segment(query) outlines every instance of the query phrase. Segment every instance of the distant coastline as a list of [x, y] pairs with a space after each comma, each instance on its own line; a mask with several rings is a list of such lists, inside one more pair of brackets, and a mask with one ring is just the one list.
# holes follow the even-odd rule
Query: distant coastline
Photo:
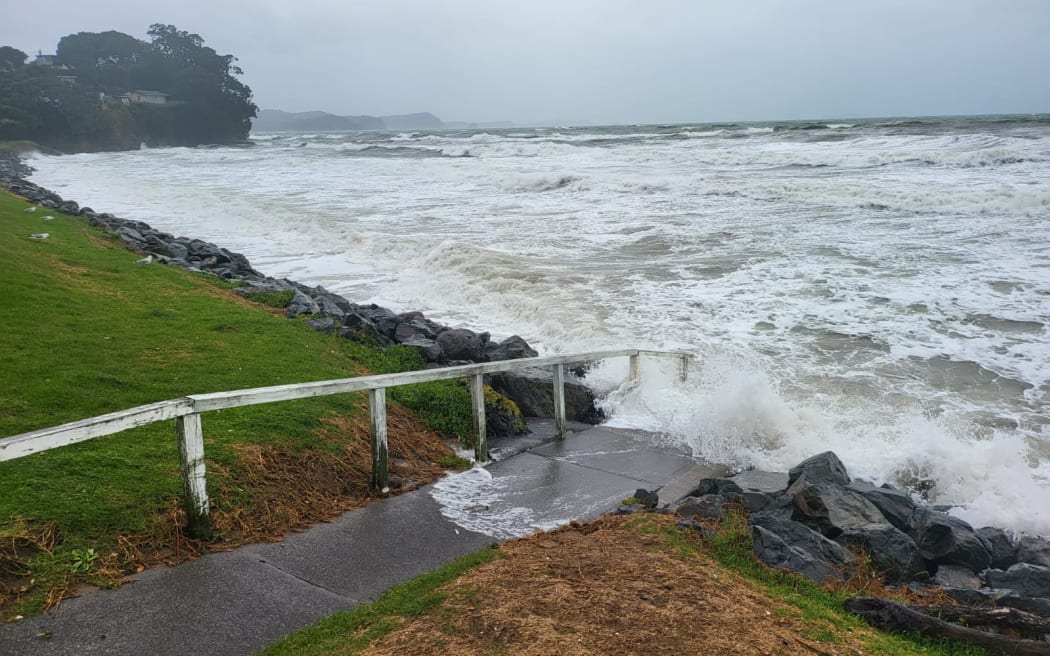
[[337, 115], [322, 111], [292, 112], [270, 109], [262, 109], [252, 121], [252, 131], [261, 132], [294, 132], [380, 130], [431, 130], [454, 129], [503, 128], [514, 127], [513, 123], [508, 121], [486, 122], [454, 122], [444, 121], [428, 112], [399, 115], [375, 116], [366, 115], [352, 116]]

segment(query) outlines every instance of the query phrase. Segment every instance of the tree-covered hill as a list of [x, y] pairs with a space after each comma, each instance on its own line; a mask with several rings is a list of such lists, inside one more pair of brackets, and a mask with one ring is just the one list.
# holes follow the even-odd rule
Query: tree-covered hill
[[7, 46], [0, 46], [0, 140], [29, 140], [64, 151], [127, 149], [145, 143], [156, 147], [245, 141], [257, 110], [249, 87], [235, 77], [243, 74], [232, 55], [218, 55], [199, 35], [181, 31], [172, 25], [154, 24], [148, 29], [149, 43], [116, 31], [96, 33], [82, 32], [61, 38], [54, 58], [41, 58], [26, 64], [26, 54]]

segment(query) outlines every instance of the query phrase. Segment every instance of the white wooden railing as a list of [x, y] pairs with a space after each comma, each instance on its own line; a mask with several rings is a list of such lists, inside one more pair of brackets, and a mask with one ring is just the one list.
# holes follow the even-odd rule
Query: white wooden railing
[[476, 438], [475, 455], [478, 462], [488, 462], [483, 385], [483, 375], [530, 367], [552, 367], [554, 414], [557, 437], [564, 437], [565, 427], [564, 365], [624, 357], [630, 357], [630, 381], [640, 380], [640, 356], [672, 357], [678, 361], [678, 379], [684, 380], [692, 355], [686, 352], [627, 349], [510, 360], [390, 374], [291, 384], [194, 395], [146, 405], [0, 439], [0, 461], [5, 461], [161, 421], [176, 419], [185, 508], [190, 532], [201, 537], [210, 534], [209, 504], [205, 477], [204, 448], [201, 413], [259, 404], [367, 390], [369, 396], [372, 464], [371, 486], [383, 493], [388, 492], [388, 452], [385, 389], [391, 387], [448, 379], [469, 378]]

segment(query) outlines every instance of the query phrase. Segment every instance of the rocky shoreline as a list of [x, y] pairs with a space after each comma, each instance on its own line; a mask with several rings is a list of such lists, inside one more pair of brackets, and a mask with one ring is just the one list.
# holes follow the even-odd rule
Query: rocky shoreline
[[[247, 298], [276, 303], [285, 310], [285, 315], [292, 319], [307, 315], [306, 324], [318, 331], [383, 347], [400, 345], [418, 350], [428, 368], [536, 357], [538, 353], [517, 334], [498, 342], [492, 340], [489, 333], [449, 327], [426, 318], [422, 312], [397, 313], [375, 304], [359, 305], [320, 286], [312, 287], [291, 280], [269, 277], [254, 269], [246, 256], [199, 239], [173, 235], [153, 228], [149, 224], [84, 207], [26, 179], [33, 171], [15, 154], [0, 152], [0, 186], [34, 204], [66, 215], [86, 217], [90, 224], [106, 231], [144, 257], [142, 263], [166, 265], [215, 276], [239, 285], [232, 291]], [[486, 377], [493, 390], [514, 402], [524, 416], [553, 417], [552, 372], [546, 369], [527, 368]], [[574, 374], [566, 372], [566, 413], [571, 420], [595, 424], [605, 417], [596, 405], [594, 393]], [[496, 402], [487, 407], [489, 434], [521, 434], [521, 422], [506, 416], [506, 405]]]
[[746, 512], [755, 556], [770, 567], [794, 571], [817, 583], [850, 578], [864, 561], [890, 585], [902, 587], [919, 596], [938, 590], [962, 605], [1008, 607], [1043, 617], [1050, 617], [1050, 540], [1035, 535], [1015, 535], [996, 527], [976, 528], [944, 511], [949, 509], [918, 504], [911, 495], [888, 484], [877, 486], [862, 480], [852, 479], [835, 453], [826, 452], [807, 459], [786, 472], [746, 471], [730, 476], [702, 479], [688, 496], [670, 504], [667, 510], [683, 518], [680, 525], [706, 532], [703, 521], [718, 521], [733, 508]]

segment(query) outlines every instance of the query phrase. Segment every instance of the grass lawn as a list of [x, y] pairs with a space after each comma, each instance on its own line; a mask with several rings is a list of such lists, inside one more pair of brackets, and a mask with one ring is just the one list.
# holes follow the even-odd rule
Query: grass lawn
[[[423, 362], [414, 351], [398, 347], [385, 351], [318, 333], [265, 305], [240, 299], [221, 279], [154, 264], [138, 265], [134, 254], [82, 220], [39, 208], [30, 214], [23, 200], [0, 192], [0, 437], [190, 394], [422, 368]], [[203, 414], [209, 490], [221, 539], [217, 545], [191, 540], [181, 532], [181, 488], [174, 421], [164, 422], [0, 464], [0, 615], [6, 617], [41, 610], [84, 582], [111, 586], [125, 574], [159, 562], [175, 562], [207, 550], [269, 537], [367, 500], [367, 401], [363, 394], [347, 394]], [[442, 472], [438, 461], [451, 451], [424, 423], [448, 437], [466, 437], [471, 425], [468, 391], [453, 380], [391, 390], [391, 459], [401, 459], [407, 485], [426, 482]], [[296, 504], [295, 495], [314, 501], [312, 510]], [[32, 233], [49, 233], [47, 240], [29, 239]]]

